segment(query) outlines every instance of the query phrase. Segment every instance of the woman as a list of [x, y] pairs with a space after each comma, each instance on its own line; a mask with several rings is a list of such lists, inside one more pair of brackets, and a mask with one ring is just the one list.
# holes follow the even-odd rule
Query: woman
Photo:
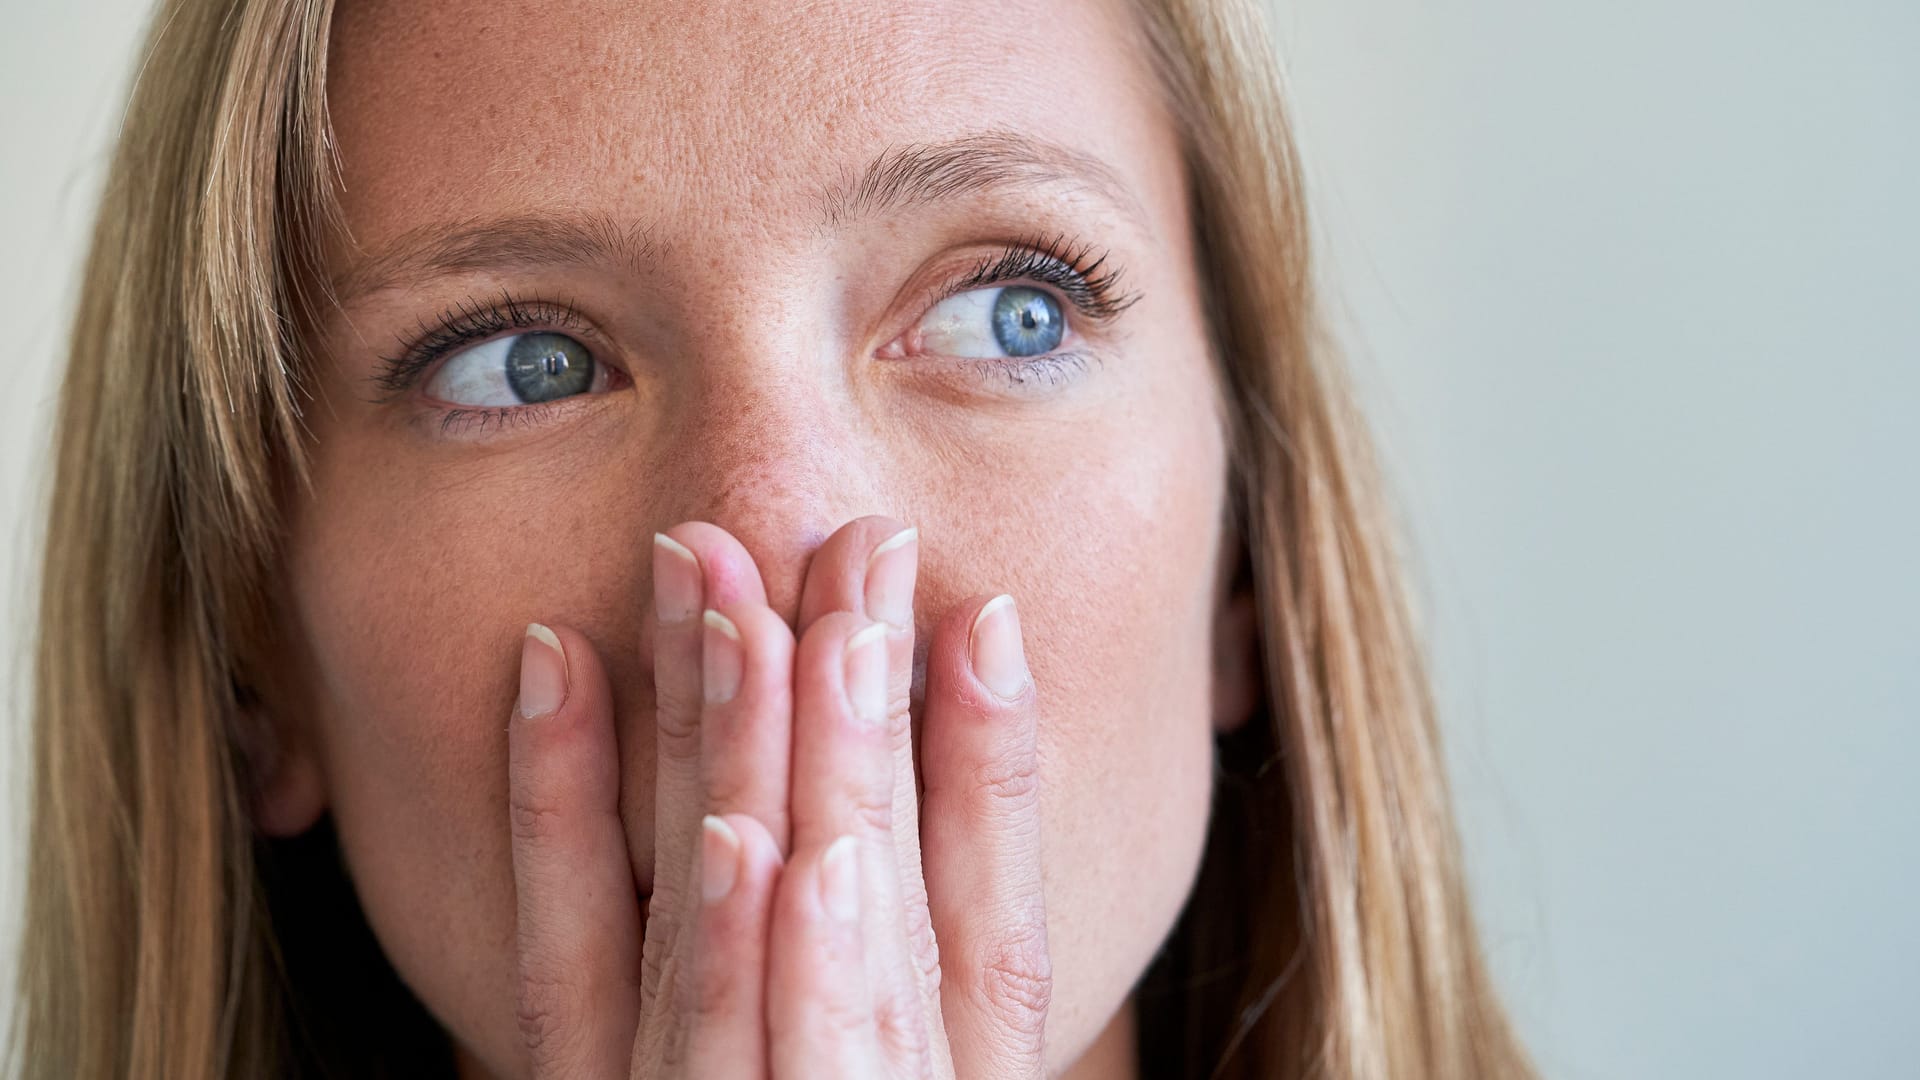
[[1358, 419], [1314, 327], [1299, 190], [1268, 46], [1251, 5], [1234, 2], [666, 5], [174, 0], [156, 17], [95, 236], [62, 407], [37, 672], [35, 821], [19, 1047], [29, 1075], [890, 1076], [1527, 1076], [1476, 952], [1425, 685]]

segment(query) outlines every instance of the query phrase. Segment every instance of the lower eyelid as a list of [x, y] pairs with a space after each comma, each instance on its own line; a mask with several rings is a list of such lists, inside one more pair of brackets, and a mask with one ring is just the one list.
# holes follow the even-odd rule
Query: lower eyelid
[[994, 381], [1017, 390], [1033, 390], [1057, 386], [1086, 371], [1091, 362], [1087, 354], [1077, 351], [1057, 351], [1050, 353], [1020, 357], [955, 358], [955, 362], [967, 367], [971, 375], [984, 381]]

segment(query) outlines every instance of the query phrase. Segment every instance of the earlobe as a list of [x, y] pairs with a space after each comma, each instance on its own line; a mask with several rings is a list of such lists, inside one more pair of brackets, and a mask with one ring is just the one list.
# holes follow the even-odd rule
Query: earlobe
[[326, 804], [325, 782], [311, 743], [294, 725], [274, 717], [252, 693], [243, 689], [235, 695], [240, 702], [249, 810], [256, 831], [270, 838], [286, 838], [301, 835], [317, 822]]
[[1230, 540], [1223, 561], [1228, 569], [1220, 591], [1212, 634], [1213, 724], [1216, 734], [1229, 734], [1240, 730], [1261, 706], [1264, 683], [1262, 669], [1258, 613], [1251, 571], [1244, 544], [1237, 537]]

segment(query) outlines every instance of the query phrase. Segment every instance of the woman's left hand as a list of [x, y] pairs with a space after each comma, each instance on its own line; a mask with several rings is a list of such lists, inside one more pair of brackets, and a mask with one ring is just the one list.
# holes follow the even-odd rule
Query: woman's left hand
[[781, 875], [772, 911], [766, 997], [771, 1073], [774, 1077], [901, 1077], [1029, 1078], [1043, 1075], [1043, 1034], [1052, 988], [1041, 884], [1035, 693], [1011, 596], [978, 596], [954, 606], [934, 628], [928, 656], [920, 752], [925, 803], [916, 797], [910, 710], [917, 536], [888, 518], [853, 521], [830, 538], [812, 562], [801, 606], [802, 632], [795, 655], [791, 785], [792, 854]]

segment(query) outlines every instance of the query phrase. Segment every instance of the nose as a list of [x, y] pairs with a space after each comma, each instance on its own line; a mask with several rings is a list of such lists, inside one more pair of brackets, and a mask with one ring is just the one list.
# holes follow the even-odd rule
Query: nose
[[840, 524], [864, 514], [898, 512], [884, 505], [873, 428], [837, 370], [817, 371], [813, 363], [748, 362], [737, 358], [700, 364], [668, 394], [664, 444], [649, 486], [656, 494], [656, 528], [663, 530], [683, 520], [705, 520], [730, 532], [756, 561], [773, 610], [796, 622], [807, 569], [813, 555]]

